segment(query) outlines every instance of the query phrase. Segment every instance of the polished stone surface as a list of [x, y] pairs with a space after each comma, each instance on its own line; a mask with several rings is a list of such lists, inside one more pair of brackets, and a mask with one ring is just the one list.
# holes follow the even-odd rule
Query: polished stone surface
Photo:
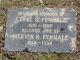
[[64, 52], [71, 53], [74, 49], [75, 51], [76, 45], [75, 46], [76, 34], [76, 11], [74, 9], [60, 8], [17, 8], [15, 9], [11, 8], [9, 9], [8, 10], [7, 15], [6, 28], [5, 43], [5, 50], [12, 51], [23, 51], [38, 52], [55, 52], [59, 53]]

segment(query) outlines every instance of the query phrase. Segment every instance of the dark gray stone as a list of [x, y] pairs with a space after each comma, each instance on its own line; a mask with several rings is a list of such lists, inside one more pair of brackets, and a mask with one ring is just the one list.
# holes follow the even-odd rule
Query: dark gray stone
[[76, 11], [74, 9], [58, 8], [17, 8], [15, 9], [11, 8], [9, 9], [8, 10], [7, 14], [6, 29], [5, 42], [5, 46], [4, 48], [9, 51], [24, 51], [26, 50], [28, 52], [58, 52], [56, 53], [64, 52], [66, 53], [67, 52], [69, 53], [76, 49], [75, 43], [76, 35]]

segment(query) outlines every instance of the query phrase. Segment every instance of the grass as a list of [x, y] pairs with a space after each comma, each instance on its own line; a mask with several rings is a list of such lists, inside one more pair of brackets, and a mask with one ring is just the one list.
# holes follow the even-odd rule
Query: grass
[[2, 54], [0, 52], [0, 60], [2, 60]]

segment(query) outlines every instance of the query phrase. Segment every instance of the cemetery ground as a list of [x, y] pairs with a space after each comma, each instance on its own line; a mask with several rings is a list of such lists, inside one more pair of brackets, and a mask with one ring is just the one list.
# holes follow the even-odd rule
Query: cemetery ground
[[[0, 3], [0, 60], [80, 60], [80, 0], [1, 0]], [[11, 52], [5, 51], [3, 50], [5, 38], [5, 34], [6, 28], [5, 30], [6, 26], [5, 28], [6, 24], [7, 9], [9, 8], [13, 7], [11, 8], [22, 7], [63, 7], [72, 8], [76, 9], [77, 13], [77, 25], [76, 23], [77, 27], [77, 33], [76, 38], [77, 36], [76, 43], [77, 47], [76, 51], [75, 51], [72, 53], [54, 53], [56, 52], [52, 53], [51, 52], [49, 53], [44, 53], [46, 52], [39, 53], [25, 52]]]

